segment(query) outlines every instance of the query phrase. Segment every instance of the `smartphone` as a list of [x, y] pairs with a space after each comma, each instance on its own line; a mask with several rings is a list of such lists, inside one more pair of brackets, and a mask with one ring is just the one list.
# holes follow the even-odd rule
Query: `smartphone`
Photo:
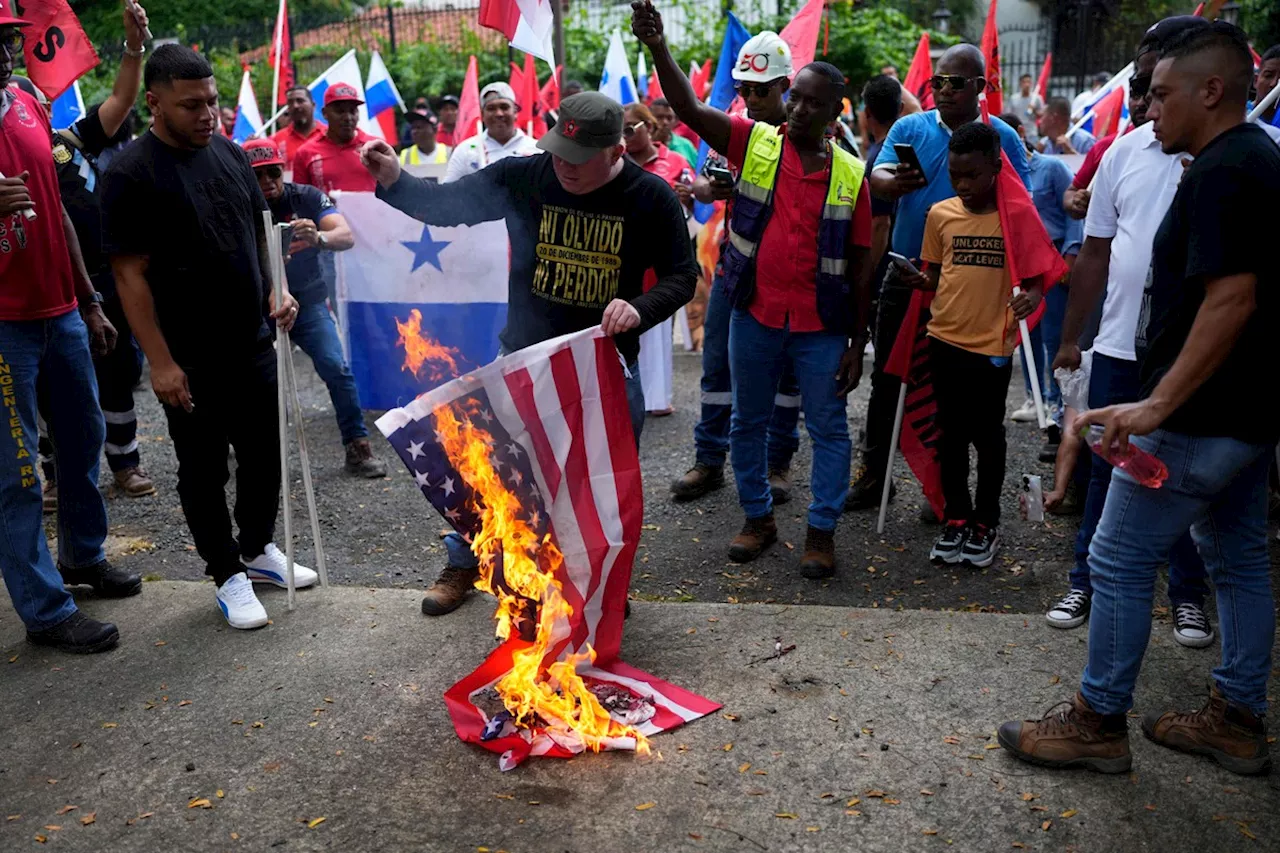
[[911, 276], [920, 275], [919, 271], [909, 259], [899, 253], [891, 252], [887, 252], [886, 256], [902, 274]]
[[1023, 492], [1020, 496], [1020, 501], [1023, 517], [1029, 522], [1044, 522], [1044, 516], [1042, 483], [1040, 475], [1023, 475]]
[[899, 143], [894, 145], [894, 149], [900, 166], [905, 166], [913, 169], [919, 172], [923, 177], [924, 171], [918, 157], [912, 145]]
[[714, 182], [731, 185], [735, 183], [733, 175], [729, 170], [721, 167], [709, 166], [706, 169], [707, 176]]

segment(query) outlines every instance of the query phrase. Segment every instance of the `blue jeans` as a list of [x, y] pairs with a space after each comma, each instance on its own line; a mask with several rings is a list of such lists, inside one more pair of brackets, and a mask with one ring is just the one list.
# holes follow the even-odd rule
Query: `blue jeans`
[[[1066, 308], [1067, 290], [1062, 284], [1053, 288], [1044, 296], [1045, 310], [1039, 322], [1029, 333], [1035, 361], [1035, 375], [1039, 377], [1042, 399], [1051, 412], [1060, 407], [1061, 395], [1057, 384], [1048, 368], [1056, 354], [1061, 340], [1061, 330]], [[1026, 399], [1033, 399], [1027, 365], [1024, 359], [1022, 368]], [[1019, 347], [1020, 357], [1024, 351]]]
[[[711, 287], [704, 319], [701, 389], [701, 417], [694, 431], [697, 463], [716, 468], [723, 467], [730, 446], [730, 424], [732, 409], [732, 381], [729, 356], [729, 332], [732, 306], [722, 284], [718, 281]], [[770, 470], [787, 470], [799, 445], [798, 423], [801, 403], [800, 392], [791, 363], [786, 362], [774, 401], [774, 408], [768, 424], [767, 453]]]
[[1157, 571], [1189, 527], [1215, 585], [1220, 621], [1222, 657], [1212, 676], [1224, 698], [1261, 716], [1267, 712], [1266, 694], [1275, 630], [1275, 618], [1267, 540], [1268, 473], [1275, 445], [1255, 445], [1229, 438], [1196, 437], [1160, 430], [1132, 441], [1160, 458], [1169, 468], [1169, 477], [1161, 489], [1145, 489], [1122, 471], [1115, 469], [1103, 515], [1089, 552], [1094, 584], [1087, 664], [1080, 689], [1092, 708], [1102, 714], [1126, 713], [1132, 706], [1132, 694], [1151, 631], [1151, 609]]
[[[646, 415], [643, 387], [637, 362], [633, 361], [627, 366], [625, 382], [629, 414], [634, 434], [637, 450]], [[448, 563], [453, 566], [473, 570], [479, 568], [478, 560], [463, 537], [454, 531], [444, 537]], [[507, 354], [505, 348], [501, 355]]]
[[846, 336], [824, 332], [798, 333], [763, 326], [746, 309], [734, 308], [730, 324], [729, 353], [733, 379], [733, 412], [731, 424], [731, 457], [740, 502], [748, 519], [761, 517], [773, 512], [766, 447], [769, 421], [775, 407], [774, 400], [786, 362], [791, 362], [799, 385], [806, 424], [813, 448], [808, 526], [833, 532], [842, 513], [848, 489], [852, 449], [848, 429], [846, 397], [837, 395], [837, 373], [847, 345]]
[[37, 408], [47, 415], [50, 437], [55, 448], [59, 490], [58, 535], [59, 562], [70, 568], [87, 568], [105, 560], [103, 545], [107, 531], [106, 507], [98, 488], [99, 464], [105, 433], [86, 327], [77, 310], [57, 317], [38, 321], [0, 321], [0, 395], [9, 427], [0, 441], [0, 456], [7, 460], [0, 468], [0, 569], [17, 613], [28, 630], [43, 630], [62, 622], [76, 611], [46, 544], [40, 484], [36, 474]]
[[294, 326], [290, 332], [290, 337], [312, 360], [317, 373], [327, 386], [344, 444], [368, 435], [358, 397], [358, 393], [353, 374], [345, 360], [335, 321], [323, 302], [301, 306]]
[[[1091, 454], [1091, 469], [1082, 517], [1075, 546], [1075, 565], [1070, 574], [1070, 586], [1088, 594], [1093, 592], [1090, 570], [1090, 544], [1098, 527], [1112, 482], [1112, 466], [1098, 456]], [[1137, 401], [1140, 393], [1137, 362], [1118, 359], [1095, 352], [1090, 376], [1089, 405], [1094, 408]], [[1204, 563], [1188, 533], [1175, 543], [1169, 554], [1169, 598], [1173, 605], [1188, 603], [1203, 606], [1207, 592]]]

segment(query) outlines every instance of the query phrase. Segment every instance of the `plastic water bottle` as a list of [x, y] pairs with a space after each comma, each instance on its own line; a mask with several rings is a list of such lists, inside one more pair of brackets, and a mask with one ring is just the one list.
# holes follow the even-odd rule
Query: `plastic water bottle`
[[1121, 469], [1140, 484], [1148, 488], [1156, 489], [1163, 485], [1169, 474], [1167, 466], [1159, 459], [1131, 442], [1123, 455], [1117, 448], [1103, 449], [1102, 444], [1104, 429], [1101, 425], [1095, 425], [1081, 429], [1081, 436], [1091, 448], [1094, 453], [1112, 465]]

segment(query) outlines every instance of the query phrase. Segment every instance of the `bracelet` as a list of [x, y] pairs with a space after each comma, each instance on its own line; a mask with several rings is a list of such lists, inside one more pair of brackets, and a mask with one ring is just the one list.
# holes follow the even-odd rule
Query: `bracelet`
[[132, 58], [140, 58], [146, 53], [146, 46], [144, 44], [136, 50], [131, 48], [126, 39], [123, 43], [123, 51], [125, 56]]

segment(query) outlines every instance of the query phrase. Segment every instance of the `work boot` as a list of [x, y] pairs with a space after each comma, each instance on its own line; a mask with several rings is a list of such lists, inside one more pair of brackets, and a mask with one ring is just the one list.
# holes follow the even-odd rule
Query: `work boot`
[[1055, 463], [1061, 440], [1061, 429], [1055, 424], [1051, 424], [1047, 427], [1046, 434], [1046, 441], [1039, 453], [1038, 458], [1041, 463]]
[[157, 491], [153, 481], [141, 468], [135, 466], [124, 469], [113, 474], [116, 487], [127, 496], [133, 498], [151, 495]]
[[681, 501], [697, 499], [712, 491], [722, 488], [725, 482], [723, 466], [712, 466], [698, 462], [681, 477], [672, 482], [670, 489], [674, 498]]
[[744, 563], [749, 562], [757, 558], [763, 550], [777, 541], [777, 530], [773, 513], [764, 516], [747, 519], [741, 531], [732, 541], [728, 550], [728, 556], [733, 562]]
[[43, 488], [42, 498], [43, 506], [43, 512], [46, 514], [56, 513], [58, 508], [58, 499], [56, 483], [46, 483]]
[[828, 531], [809, 526], [807, 532], [804, 553], [799, 566], [800, 575], [809, 579], [822, 579], [834, 576], [835, 570], [834, 531]]
[[345, 444], [345, 459], [344, 470], [350, 474], [370, 479], [383, 478], [388, 474], [385, 463], [374, 455], [369, 442], [367, 438], [357, 438]]
[[108, 561], [104, 560], [93, 566], [82, 568], [70, 568], [59, 564], [58, 569], [66, 586], [87, 585], [92, 587], [99, 596], [107, 598], [120, 598], [135, 595], [141, 591], [142, 583], [140, 575], [114, 567]]
[[[851, 482], [844, 508], [845, 512], [856, 511], [878, 507], [882, 497], [884, 483], [881, 475], [874, 473], [866, 466], [860, 466]], [[889, 498], [891, 502], [896, 494], [896, 485], [890, 483]]]
[[792, 487], [789, 466], [785, 468], [775, 468], [770, 470], [768, 480], [772, 496], [772, 504], [777, 505], [785, 504], [790, 500]]
[[434, 584], [425, 592], [421, 607], [424, 615], [433, 616], [445, 615], [458, 608], [472, 589], [479, 574], [478, 568], [461, 568], [447, 564]]
[[1268, 773], [1270, 761], [1265, 721], [1248, 710], [1228, 702], [1214, 685], [1206, 706], [1195, 712], [1148, 713], [1143, 719], [1142, 728], [1146, 737], [1157, 744], [1188, 753], [1207, 756], [1231, 772], [1243, 775], [1258, 775]]
[[60, 651], [79, 654], [90, 654], [106, 651], [117, 646], [119, 635], [117, 627], [112, 623], [93, 620], [77, 610], [69, 617], [51, 628], [38, 631], [27, 631], [27, 640], [33, 644], [50, 647]]
[[1031, 764], [1053, 768], [1084, 767], [1101, 773], [1121, 773], [1130, 771], [1131, 761], [1125, 714], [1102, 715], [1092, 709], [1078, 691], [1070, 702], [1064, 702], [1050, 709], [1041, 720], [1006, 722], [999, 727], [997, 735], [1000, 745], [1016, 757]]

